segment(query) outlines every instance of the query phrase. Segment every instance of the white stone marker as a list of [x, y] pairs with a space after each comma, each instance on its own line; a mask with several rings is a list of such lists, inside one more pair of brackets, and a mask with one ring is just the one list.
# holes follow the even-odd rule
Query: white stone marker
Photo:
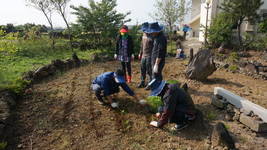
[[219, 95], [225, 98], [226, 98], [227, 101], [232, 104], [236, 107], [242, 109], [243, 109], [248, 112], [252, 111], [253, 113], [257, 115], [265, 122], [267, 122], [267, 109], [264, 108], [258, 105], [253, 103], [248, 100], [241, 97], [235, 94], [220, 87], [215, 87], [214, 90], [214, 95]]

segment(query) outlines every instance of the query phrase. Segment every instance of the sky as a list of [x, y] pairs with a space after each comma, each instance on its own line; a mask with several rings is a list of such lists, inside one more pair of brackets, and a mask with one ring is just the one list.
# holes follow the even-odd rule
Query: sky
[[[7, 23], [11, 23], [15, 25], [18, 25], [28, 23], [43, 24], [48, 26], [48, 24], [46, 20], [44, 15], [39, 11], [33, 7], [27, 6], [25, 0], [1, 0], [0, 11], [0, 25], [6, 25]], [[117, 0], [117, 4], [118, 4], [117, 8], [118, 12], [125, 13], [129, 11], [132, 13], [127, 17], [133, 20], [127, 24], [136, 24], [137, 22], [140, 24], [147, 21], [150, 22], [154, 21], [149, 15], [149, 13], [153, 13], [154, 11], [154, 4], [155, 0]], [[65, 27], [65, 26], [64, 22], [60, 16], [55, 13], [54, 12], [53, 18], [53, 22], [55, 27]], [[88, 0], [71, 0], [70, 3], [71, 5], [78, 6], [80, 5], [88, 7]], [[67, 18], [69, 22], [74, 23], [76, 19], [75, 15], [73, 15], [69, 12], [73, 11], [69, 8], [68, 9]], [[94, 0], [97, 1], [101, 1], [99, 0]]]

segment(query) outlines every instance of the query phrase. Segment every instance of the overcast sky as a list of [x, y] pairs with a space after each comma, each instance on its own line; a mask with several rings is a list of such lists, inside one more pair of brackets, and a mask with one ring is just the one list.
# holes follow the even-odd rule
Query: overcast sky
[[[27, 6], [25, 0], [1, 0], [0, 11], [0, 25], [4, 25], [8, 23], [11, 23], [15, 25], [23, 24], [28, 23], [43, 24], [48, 25], [44, 15], [33, 7]], [[120, 12], [125, 13], [129, 11], [132, 13], [127, 17], [133, 20], [128, 24], [134, 24], [138, 21], [139, 24], [143, 22], [148, 21], [150, 22], [154, 20], [149, 16], [149, 13], [152, 13], [154, 9], [154, 1], [156, 0], [117, 0], [117, 5], [118, 3], [117, 10]], [[55, 13], [53, 16], [53, 20], [55, 28], [56, 27], [65, 27], [65, 25], [61, 17], [59, 16]], [[88, 5], [88, 0], [71, 0], [70, 4], [77, 6], [82, 5], [87, 7]], [[68, 20], [71, 22], [75, 22], [75, 16], [69, 13], [73, 10], [69, 9], [68, 10]], [[101, 0], [97, 0], [95, 1], [99, 1]]]

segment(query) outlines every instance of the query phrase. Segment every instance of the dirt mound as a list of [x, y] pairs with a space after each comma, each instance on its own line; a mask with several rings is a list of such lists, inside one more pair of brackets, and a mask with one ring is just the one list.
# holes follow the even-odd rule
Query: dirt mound
[[[155, 118], [146, 109], [141, 106], [124, 92], [119, 93], [120, 110], [114, 110], [98, 104], [89, 90], [89, 82], [96, 76], [107, 71], [113, 71], [120, 66], [118, 62], [113, 62], [92, 64], [76, 69], [75, 69], [32, 86], [32, 93], [26, 95], [21, 99], [17, 109], [16, 127], [15, 140], [9, 143], [12, 145], [9, 149], [53, 149], [57, 150], [73, 149], [86, 150], [93, 149], [97, 150], [104, 149], [187, 149], [197, 149], [201, 150], [210, 148], [210, 135], [212, 131], [212, 126], [217, 122], [222, 120], [222, 113], [211, 106], [210, 99], [213, 93], [213, 88], [219, 86], [232, 91], [267, 108], [267, 101], [263, 101], [266, 97], [267, 81], [253, 79], [244, 75], [227, 72], [220, 70], [215, 72], [205, 83], [185, 79], [184, 71], [187, 63], [186, 61], [178, 61], [172, 58], [167, 60], [166, 66], [164, 70], [164, 79], [175, 79], [183, 82], [187, 82], [189, 86], [189, 91], [198, 109], [202, 112], [204, 117], [181, 132], [175, 133], [170, 130], [173, 124], [168, 125], [162, 130], [149, 127], [149, 122]], [[255, 134], [246, 131], [246, 128], [239, 127], [238, 123], [226, 123], [230, 128], [230, 132], [235, 135], [240, 148], [244, 147], [255, 149], [260, 149], [267, 145], [266, 139], [257, 138]], [[148, 95], [148, 91], [135, 88], [139, 82], [139, 63], [133, 62], [133, 83], [129, 85], [141, 96], [144, 98]], [[200, 131], [199, 122], [202, 122], [203, 126]], [[264, 141], [259, 144], [254, 143], [259, 140]], [[248, 133], [243, 136], [244, 132]]]

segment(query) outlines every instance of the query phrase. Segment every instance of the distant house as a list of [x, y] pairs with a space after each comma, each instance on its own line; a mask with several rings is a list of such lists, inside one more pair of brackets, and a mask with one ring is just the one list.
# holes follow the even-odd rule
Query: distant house
[[[188, 22], [189, 26], [193, 29], [191, 30], [192, 34], [190, 34], [194, 37], [198, 37], [199, 39], [199, 41], [204, 42], [204, 36], [205, 30], [202, 26], [206, 27], [206, 22], [209, 27], [212, 21], [218, 13], [220, 13], [222, 10], [217, 7], [224, 1], [222, 0], [192, 0], [191, 20]], [[252, 25], [248, 22], [244, 22], [242, 26], [241, 27], [241, 31], [244, 32], [251, 32], [255, 31], [256, 27], [255, 25]], [[261, 16], [267, 17], [267, 0], [263, 0], [264, 4], [260, 7], [259, 12]], [[208, 18], [207, 15], [207, 6], [206, 2], [210, 2], [208, 12]]]

